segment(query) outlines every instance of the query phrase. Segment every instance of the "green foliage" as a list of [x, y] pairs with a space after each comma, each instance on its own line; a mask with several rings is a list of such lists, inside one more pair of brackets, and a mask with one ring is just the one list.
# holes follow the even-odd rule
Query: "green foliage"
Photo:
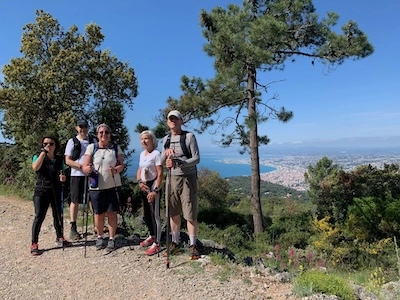
[[358, 232], [361, 228], [364, 228], [364, 232], [359, 232], [359, 234], [362, 234], [363, 238], [369, 241], [373, 241], [384, 237], [396, 235], [400, 228], [400, 199], [393, 199], [391, 196], [387, 197], [384, 196], [379, 198], [373, 197], [354, 198], [354, 203], [349, 208], [349, 216], [347, 224], [350, 230], [354, 229]]
[[295, 283], [295, 287], [296, 291], [308, 291], [309, 293], [300, 295], [303, 296], [309, 296], [316, 293], [322, 293], [330, 295], [335, 295], [341, 299], [346, 300], [357, 300], [353, 292], [347, 281], [339, 277], [329, 274], [324, 273], [317, 271], [306, 271], [300, 274], [296, 279]]
[[[400, 228], [400, 220], [399, 216], [400, 208], [400, 176], [399, 165], [395, 164], [386, 165], [381, 169], [368, 165], [359, 166], [351, 171], [345, 171], [333, 165], [331, 160], [324, 158], [313, 167], [309, 167], [306, 177], [310, 185], [309, 195], [316, 207], [316, 214], [318, 221], [330, 223], [323, 225], [334, 228], [330, 232], [335, 232], [329, 239], [329, 243], [321, 248], [328, 250], [329, 244], [337, 246], [338, 255], [332, 255], [338, 259], [337, 263], [357, 263], [361, 253], [366, 248], [358, 248], [362, 244], [375, 244], [380, 241], [395, 236]], [[326, 240], [322, 233], [326, 234], [330, 231], [323, 231], [319, 223], [317, 243], [322, 243]], [[356, 240], [358, 245], [354, 245], [353, 240]]]
[[22, 190], [19, 188], [14, 184], [10, 184], [4, 183], [6, 184], [0, 184], [0, 195], [11, 196], [16, 196], [20, 197], [25, 200], [30, 200], [33, 198], [33, 194], [32, 190]]
[[337, 165], [333, 164], [333, 161], [326, 157], [324, 157], [318, 161], [315, 166], [310, 165], [307, 169], [305, 176], [305, 180], [309, 186], [307, 193], [312, 201], [316, 206], [316, 213], [318, 217], [330, 216], [333, 217], [333, 204], [331, 192], [336, 183], [334, 179], [337, 177], [338, 172], [340, 172], [340, 168]]
[[[68, 31], [64, 30], [55, 18], [41, 10], [37, 10], [35, 23], [26, 24], [23, 29], [21, 50], [22, 56], [12, 59], [3, 69], [4, 79], [0, 84], [0, 110], [2, 118], [1, 129], [4, 136], [15, 142], [16, 148], [14, 165], [19, 167], [16, 175], [16, 184], [21, 188], [33, 188], [32, 182], [34, 175], [25, 168], [31, 170], [29, 160], [39, 148], [38, 143], [44, 134], [51, 133], [59, 138], [62, 145], [75, 133], [76, 118], [88, 119], [93, 128], [100, 123], [108, 123], [113, 131], [113, 140], [118, 143], [125, 152], [125, 156], [129, 157], [131, 151], [128, 151], [129, 137], [127, 128], [123, 125], [124, 105], [132, 108], [133, 100], [137, 95], [137, 80], [133, 69], [126, 63], [120, 61], [107, 50], [101, 50], [100, 47], [104, 39], [100, 26], [92, 23], [86, 26], [84, 34], [79, 33], [77, 26], [73, 25]], [[6, 168], [4, 159], [0, 168]]]
[[349, 174], [352, 176], [351, 188], [353, 191], [353, 200], [351, 204], [348, 208], [349, 216], [347, 224], [352, 227], [348, 229], [356, 228], [362, 228], [366, 229], [364, 238], [368, 241], [372, 241], [396, 235], [400, 227], [400, 219], [399, 215], [400, 209], [400, 189], [399, 191], [400, 175], [399, 166], [395, 164], [387, 165], [381, 170], [370, 165], [357, 167], [354, 171]]
[[[313, 210], [313, 205], [308, 201], [299, 201], [291, 198], [277, 197], [264, 197], [262, 200], [262, 206], [264, 214], [263, 219], [266, 228], [264, 232], [268, 237], [265, 242], [269, 244], [279, 244], [283, 247], [296, 246], [294, 247], [303, 248], [309, 244], [309, 239], [311, 235], [310, 228], [312, 217], [311, 211]], [[243, 216], [250, 216], [251, 213], [248, 199], [242, 198], [236, 205], [231, 206], [230, 210]], [[246, 218], [247, 222], [251, 222], [250, 217]], [[259, 232], [256, 236], [260, 234]]]
[[222, 209], [204, 208], [199, 210], [198, 219], [205, 223], [205, 224], [214, 225], [219, 228], [222, 229], [226, 228], [232, 225], [244, 226], [250, 229], [253, 227], [250, 221], [250, 218], [246, 218], [244, 215], [230, 211], [229, 209]]
[[138, 124], [137, 125], [135, 129], [135, 132], [139, 133], [139, 134], [144, 131], [149, 130], [149, 127], [141, 124], [140, 123]]
[[[271, 224], [267, 229], [272, 237], [272, 243], [279, 244], [283, 247], [293, 246], [297, 248], [304, 248], [309, 244], [310, 232], [309, 227], [312, 217], [310, 213], [311, 207], [305, 202], [301, 202], [288, 198], [280, 201], [280, 204], [270, 205], [269, 214], [271, 218]], [[267, 199], [267, 207], [269, 202], [270, 204], [272, 199]]]
[[18, 172], [18, 163], [19, 161], [16, 150], [16, 145], [14, 145], [7, 143], [0, 143], [0, 170], [3, 170], [0, 174], [0, 183], [5, 183], [7, 182], [11, 183], [9, 184], [14, 183], [15, 177]]
[[208, 170], [208, 169], [203, 168], [198, 171], [198, 189], [199, 207], [204, 209], [209, 208], [220, 210], [226, 209], [229, 206], [226, 200], [229, 192], [229, 185], [226, 180], [220, 177], [218, 172]]
[[251, 249], [252, 236], [252, 232], [244, 226], [232, 225], [225, 228], [223, 230], [213, 225], [208, 225], [202, 222], [199, 225], [199, 238], [211, 239], [217, 243], [223, 245], [228, 249], [238, 255], [243, 252]]
[[216, 226], [217, 228], [224, 229], [235, 224], [241, 228], [246, 228], [251, 229], [251, 223], [245, 214], [233, 212], [229, 209], [230, 203], [228, 202], [229, 186], [228, 181], [220, 177], [219, 173], [203, 168], [198, 171], [198, 187], [199, 209], [198, 219], [205, 224]]
[[[308, 198], [305, 192], [296, 190], [291, 188], [265, 181], [260, 181], [260, 193], [263, 198], [268, 197], [287, 197], [288, 195], [295, 199], [303, 200], [307, 200]], [[230, 191], [230, 195], [236, 195], [241, 197], [245, 197], [251, 194], [251, 176], [236, 176], [234, 177], [230, 177], [226, 179], [229, 184]]]

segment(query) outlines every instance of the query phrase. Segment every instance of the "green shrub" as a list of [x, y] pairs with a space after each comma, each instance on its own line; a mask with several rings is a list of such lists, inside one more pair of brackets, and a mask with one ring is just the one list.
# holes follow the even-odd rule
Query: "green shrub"
[[222, 209], [204, 208], [199, 210], [198, 219], [207, 224], [212, 224], [221, 229], [224, 229], [232, 225], [245, 226], [251, 230], [252, 228], [252, 223], [248, 224], [244, 216], [238, 213], [233, 212], [227, 209]]
[[[318, 293], [323, 293], [331, 295], [335, 295], [343, 300], [354, 300], [356, 299], [352, 290], [347, 282], [343, 279], [339, 277], [329, 274], [323, 273], [319, 271], [306, 271], [298, 276], [295, 283], [295, 289], [297, 292], [301, 291], [313, 294]], [[306, 294], [301, 296], [307, 296]]]

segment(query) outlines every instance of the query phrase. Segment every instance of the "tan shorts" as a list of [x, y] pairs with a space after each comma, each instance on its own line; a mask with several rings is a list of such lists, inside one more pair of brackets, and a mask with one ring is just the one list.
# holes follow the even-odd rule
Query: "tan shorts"
[[[166, 192], [166, 197], [170, 196], [169, 207], [168, 207], [170, 216], [174, 216], [179, 215], [183, 212], [183, 216], [186, 220], [191, 221], [197, 220], [198, 209], [197, 192], [197, 174], [192, 174], [190, 175], [171, 176], [171, 193]], [[167, 179], [167, 188], [168, 186], [168, 177]]]

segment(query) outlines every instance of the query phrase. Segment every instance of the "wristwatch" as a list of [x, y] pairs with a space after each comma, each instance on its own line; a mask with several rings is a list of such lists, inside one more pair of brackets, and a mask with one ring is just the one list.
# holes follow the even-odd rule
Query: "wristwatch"
[[154, 191], [157, 195], [159, 191], [158, 187], [155, 187], [152, 191], [153, 193]]

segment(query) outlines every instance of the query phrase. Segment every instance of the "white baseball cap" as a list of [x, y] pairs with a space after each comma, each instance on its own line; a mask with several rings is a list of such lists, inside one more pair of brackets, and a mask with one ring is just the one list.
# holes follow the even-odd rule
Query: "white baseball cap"
[[178, 119], [182, 119], [182, 116], [180, 112], [176, 110], [173, 110], [169, 112], [167, 117], [168, 119], [172, 116], [174, 116], [178, 118]]

